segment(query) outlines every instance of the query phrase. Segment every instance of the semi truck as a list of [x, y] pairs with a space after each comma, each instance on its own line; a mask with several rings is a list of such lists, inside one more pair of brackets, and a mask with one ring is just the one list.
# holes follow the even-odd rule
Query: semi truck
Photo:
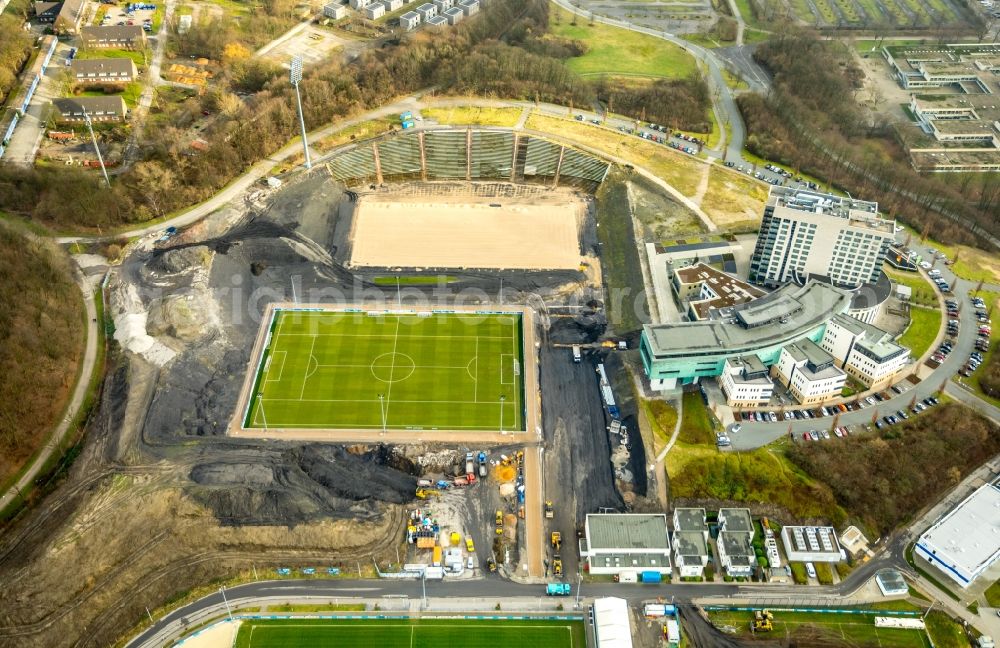
[[582, 354], [580, 345], [573, 345], [572, 348], [573, 358], [573, 362], [578, 364], [581, 363], [582, 358]]
[[487, 457], [486, 452], [480, 451], [478, 455], [479, 473], [480, 478], [487, 478]]
[[571, 585], [567, 583], [550, 583], [546, 585], [546, 596], [567, 596], [571, 595]]
[[472, 452], [467, 452], [465, 460], [465, 471], [466, 475], [475, 475], [474, 456]]

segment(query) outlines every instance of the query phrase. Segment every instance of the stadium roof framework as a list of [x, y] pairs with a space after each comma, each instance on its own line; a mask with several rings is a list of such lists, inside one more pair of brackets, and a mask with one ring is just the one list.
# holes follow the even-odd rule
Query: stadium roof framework
[[1000, 557], [1000, 489], [990, 483], [980, 488], [940, 519], [920, 537], [916, 545], [917, 553], [963, 587], [967, 587]]

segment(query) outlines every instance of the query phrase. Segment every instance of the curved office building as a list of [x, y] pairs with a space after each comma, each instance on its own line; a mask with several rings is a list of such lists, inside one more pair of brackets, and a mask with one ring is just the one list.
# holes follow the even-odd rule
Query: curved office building
[[654, 325], [645, 325], [640, 347], [643, 364], [653, 389], [666, 390], [697, 382], [700, 378], [719, 376], [727, 359], [754, 354], [767, 366], [775, 364], [784, 345], [806, 339], [819, 343], [822, 339], [829, 320], [836, 315], [847, 313], [852, 303], [853, 293], [820, 281], [810, 280], [803, 286], [789, 284], [762, 298], [727, 309], [724, 319]]

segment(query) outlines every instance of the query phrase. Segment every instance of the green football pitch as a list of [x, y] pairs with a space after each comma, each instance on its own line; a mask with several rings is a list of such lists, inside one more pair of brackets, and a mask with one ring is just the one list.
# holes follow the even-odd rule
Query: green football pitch
[[500, 648], [584, 648], [586, 644], [582, 621], [562, 620], [437, 620], [433, 619], [335, 620], [288, 619], [284, 620], [246, 620], [242, 622], [235, 643], [235, 648], [333, 648], [367, 646], [382, 648], [467, 648], [473, 646], [488, 646]]
[[410, 314], [277, 310], [270, 326], [270, 338], [261, 360], [244, 424], [249, 428], [382, 429], [500, 430], [523, 431], [522, 326], [520, 314]]

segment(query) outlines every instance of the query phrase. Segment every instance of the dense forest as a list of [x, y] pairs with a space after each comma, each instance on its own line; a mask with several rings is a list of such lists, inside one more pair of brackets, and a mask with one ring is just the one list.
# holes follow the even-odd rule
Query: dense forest
[[932, 411], [887, 429], [876, 436], [852, 436], [834, 443], [802, 443], [794, 445], [787, 456], [808, 474], [831, 488], [837, 501], [853, 519], [861, 521], [872, 533], [886, 534], [912, 518], [925, 506], [936, 499], [947, 489], [958, 484], [969, 472], [1000, 452], [1000, 428], [985, 418], [958, 404], [944, 404]]
[[[179, 54], [222, 60], [228, 65], [216, 89], [190, 101], [167, 120], [143, 131], [142, 160], [115, 177], [111, 190], [101, 188], [94, 173], [72, 168], [0, 169], [0, 209], [32, 218], [58, 228], [96, 228], [148, 220], [205, 199], [256, 162], [281, 147], [297, 133], [293, 95], [282, 68], [250, 58], [246, 33], [207, 19], [172, 42]], [[399, 96], [433, 86], [443, 91], [591, 106], [602, 97], [618, 111], [692, 131], [703, 128], [709, 97], [703, 82], [695, 79], [658, 83], [634, 96], [576, 76], [562, 61], [583, 52], [583, 44], [548, 35], [549, 6], [545, 0], [512, 0], [490, 4], [478, 17], [440, 34], [418, 33], [365, 50], [349, 65], [330, 60], [309, 70], [301, 85], [304, 115], [309, 130], [386, 103]], [[189, 126], [203, 110], [217, 115], [211, 126], [199, 135], [208, 143], [206, 150], [195, 155], [189, 148]], [[286, 15], [283, 3], [261, 11], [273, 19], [255, 30], [267, 37]], [[243, 99], [235, 94], [237, 90], [251, 95]]]
[[920, 174], [912, 168], [891, 123], [882, 115], [859, 107], [855, 98], [861, 87], [861, 74], [841, 42], [819, 39], [809, 32], [785, 32], [759, 46], [753, 56], [773, 74], [773, 88], [769, 95], [743, 94], [738, 101], [748, 129], [747, 147], [753, 153], [825, 179], [841, 189], [877, 202], [886, 213], [901, 219], [921, 231], [926, 230], [942, 241], [981, 244], [982, 233], [999, 233], [1000, 177], [996, 174]]
[[15, 88], [19, 73], [29, 58], [33, 41], [32, 35], [22, 29], [26, 7], [28, 3], [23, 0], [16, 0], [11, 2], [6, 9], [0, 16], [0, 106], [5, 105], [13, 88]]
[[74, 283], [68, 262], [57, 247], [22, 234], [0, 220], [0, 303], [5, 305], [0, 311], [0, 481], [11, 474], [36, 450], [61, 414], [75, 379], [83, 344], [83, 305], [80, 291]]

